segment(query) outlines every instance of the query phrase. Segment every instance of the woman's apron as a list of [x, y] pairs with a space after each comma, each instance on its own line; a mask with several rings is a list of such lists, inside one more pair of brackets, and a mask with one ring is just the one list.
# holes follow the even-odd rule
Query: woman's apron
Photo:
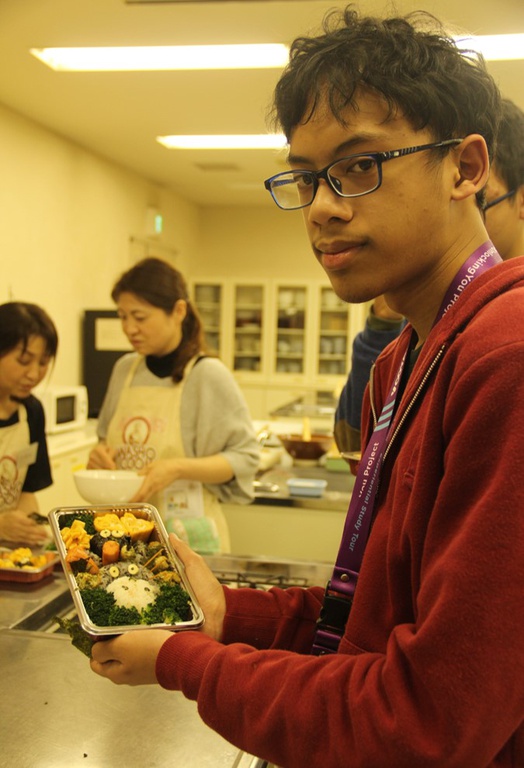
[[36, 461], [37, 453], [37, 443], [30, 443], [30, 434], [26, 409], [22, 404], [18, 410], [18, 422], [9, 426], [0, 429], [0, 512], [17, 509], [23, 486], [29, 466]]
[[[107, 445], [115, 450], [115, 463], [119, 469], [139, 471], [155, 460], [181, 458], [185, 457], [180, 425], [181, 398], [187, 377], [197, 359], [193, 358], [186, 367], [182, 381], [169, 387], [143, 386], [131, 387], [132, 379], [142, 358], [138, 357], [128, 373], [114, 414], [109, 424], [107, 436]], [[178, 480], [156, 494], [148, 501], [159, 510], [168, 531], [176, 533], [199, 552], [230, 552], [229, 530], [218, 499], [198, 481]]]

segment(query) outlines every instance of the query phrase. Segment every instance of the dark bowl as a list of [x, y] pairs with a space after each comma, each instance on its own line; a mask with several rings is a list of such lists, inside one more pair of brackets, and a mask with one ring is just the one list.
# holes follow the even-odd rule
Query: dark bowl
[[300, 460], [311, 460], [315, 461], [319, 459], [330, 450], [334, 439], [330, 436], [324, 435], [312, 434], [310, 440], [304, 440], [302, 435], [293, 434], [278, 436], [287, 452], [295, 459]]

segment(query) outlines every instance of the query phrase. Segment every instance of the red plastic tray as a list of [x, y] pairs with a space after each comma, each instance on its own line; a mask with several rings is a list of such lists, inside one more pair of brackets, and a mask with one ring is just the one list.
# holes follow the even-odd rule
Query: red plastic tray
[[[55, 552], [46, 552], [45, 555], [48, 560], [48, 563], [38, 568], [4, 568], [0, 567], [0, 581], [14, 582], [19, 583], [30, 583], [40, 581], [50, 574], [54, 568], [60, 561], [59, 555]], [[10, 551], [3, 548], [2, 553], [7, 553]]]

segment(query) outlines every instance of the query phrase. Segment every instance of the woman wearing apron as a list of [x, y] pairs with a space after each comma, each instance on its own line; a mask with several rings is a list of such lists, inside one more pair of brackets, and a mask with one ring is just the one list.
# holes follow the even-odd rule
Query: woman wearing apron
[[112, 291], [125, 334], [136, 351], [119, 359], [114, 367], [99, 418], [98, 431], [100, 442], [91, 452], [88, 468], [129, 469], [144, 473], [144, 482], [133, 501], [152, 503], [159, 510], [168, 528], [183, 536], [198, 550], [204, 552], [230, 552], [229, 533], [219, 502], [249, 503], [252, 499], [252, 485], [259, 459], [257, 443], [247, 405], [230, 371], [215, 357], [206, 355], [201, 322], [189, 299], [185, 282], [181, 274], [165, 261], [148, 257], [122, 275]]
[[45, 434], [45, 420], [42, 405], [31, 393], [32, 389], [42, 381], [52, 360], [56, 355], [58, 340], [55, 326], [44, 310], [33, 304], [18, 302], [11, 302], [0, 305], [0, 541], [13, 542], [34, 546], [45, 543], [49, 537], [47, 527], [38, 525], [29, 515], [38, 511], [38, 503], [34, 493], [52, 484], [52, 479]]

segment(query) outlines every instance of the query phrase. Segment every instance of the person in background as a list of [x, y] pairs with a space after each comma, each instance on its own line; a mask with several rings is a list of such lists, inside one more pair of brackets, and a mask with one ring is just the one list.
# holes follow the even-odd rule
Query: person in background
[[364, 329], [355, 336], [352, 346], [351, 365], [347, 380], [340, 394], [335, 413], [334, 428], [334, 437], [337, 447], [342, 454], [347, 453], [359, 452], [361, 448], [361, 421], [362, 401], [373, 363], [386, 346], [397, 338], [405, 324], [404, 318], [389, 308], [383, 296], [379, 296], [374, 301], [370, 308]]
[[327, 17], [321, 35], [295, 39], [275, 93], [276, 115], [289, 143], [288, 170], [264, 182], [276, 203], [290, 215], [301, 209], [315, 258], [328, 275], [337, 296], [350, 303], [363, 303], [383, 294], [389, 307], [409, 321], [399, 338], [377, 360], [374, 392], [365, 396], [362, 427], [366, 443], [332, 577], [326, 588], [229, 589], [219, 584], [200, 556], [172, 537], [207, 619], [200, 631], [173, 633], [159, 629], [130, 632], [92, 647], [92, 670], [118, 684], [158, 684], [196, 701], [201, 718], [221, 736], [246, 751], [284, 768], [513, 768], [524, 766], [524, 514], [524, 451], [524, 257], [502, 262], [487, 233], [481, 207], [499, 120], [500, 94], [481, 57], [465, 51], [426, 13], [383, 19], [362, 17], [350, 7]]
[[36, 546], [44, 544], [49, 538], [48, 528], [36, 522], [40, 510], [34, 493], [51, 485], [52, 479], [45, 432], [45, 417], [41, 402], [30, 393], [44, 378], [57, 351], [58, 337], [54, 323], [45, 311], [35, 304], [22, 302], [10, 302], [0, 305], [0, 541]]
[[253, 499], [252, 485], [258, 465], [259, 455], [255, 434], [246, 403], [232, 375], [219, 359], [206, 354], [201, 321], [189, 297], [183, 276], [167, 262], [156, 258], [146, 258], [119, 277], [112, 291], [124, 332], [135, 350], [119, 359], [114, 367], [98, 420], [99, 443], [90, 454], [88, 468], [124, 469], [138, 471], [145, 476], [143, 484], [133, 501], [150, 503], [158, 508], [169, 530], [177, 530], [202, 552], [230, 551], [229, 532], [219, 502], [248, 503]]
[[[486, 202], [484, 206], [486, 229], [503, 260], [524, 254], [524, 112], [510, 100], [503, 99], [501, 109], [501, 119], [494, 157], [486, 189]], [[334, 435], [337, 446], [341, 452], [353, 452], [361, 450], [360, 432], [362, 401], [373, 363], [385, 347], [399, 335], [405, 323], [404, 318], [389, 308], [382, 296], [378, 296], [370, 307], [364, 330], [357, 334], [353, 343], [351, 368], [345, 385], [341, 393], [335, 415]]]
[[504, 260], [511, 259], [524, 253], [524, 112], [510, 100], [504, 99], [502, 103], [499, 133], [493, 162], [486, 187], [486, 202], [484, 208], [486, 227], [492, 241]]

